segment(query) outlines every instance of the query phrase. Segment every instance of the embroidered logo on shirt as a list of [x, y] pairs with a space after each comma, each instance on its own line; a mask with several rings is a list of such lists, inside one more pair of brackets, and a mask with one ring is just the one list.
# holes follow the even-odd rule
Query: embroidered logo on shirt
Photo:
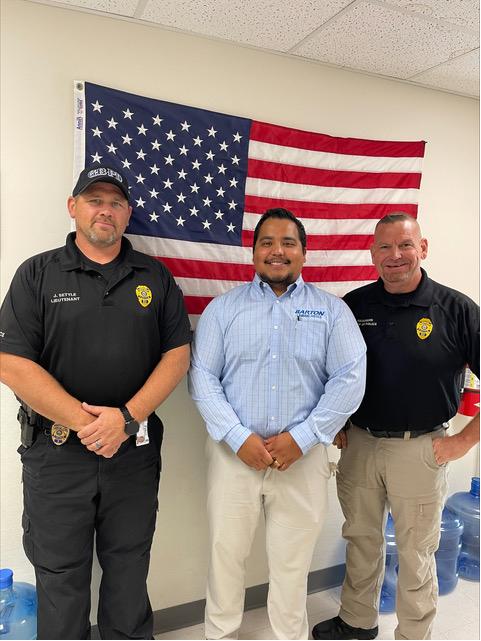
[[80, 301], [80, 295], [75, 292], [61, 292], [53, 294], [50, 302], [53, 304], [59, 303], [76, 302]]
[[152, 293], [149, 287], [145, 285], [139, 285], [136, 289], [136, 295], [139, 302], [142, 307], [147, 307], [151, 303], [152, 299]]
[[299, 320], [299, 318], [304, 318], [321, 317], [325, 314], [325, 310], [316, 310], [300, 309], [296, 309], [295, 314]]
[[378, 324], [376, 320], [372, 318], [369, 318], [365, 319], [357, 319], [358, 324], [360, 327], [369, 326], [377, 326], [377, 324]]
[[421, 340], [425, 340], [429, 337], [432, 331], [433, 327], [432, 321], [428, 318], [421, 318], [418, 322], [416, 326], [416, 331], [418, 336]]

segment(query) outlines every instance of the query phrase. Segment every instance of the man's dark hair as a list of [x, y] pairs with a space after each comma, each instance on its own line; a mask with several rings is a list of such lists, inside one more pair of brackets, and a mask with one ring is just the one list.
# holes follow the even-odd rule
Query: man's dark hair
[[408, 221], [417, 222], [414, 217], [401, 211], [393, 212], [382, 217], [377, 223], [375, 229], [377, 229], [379, 225], [393, 224], [399, 222]]
[[255, 228], [253, 242], [253, 249], [254, 249], [258, 238], [260, 229], [263, 223], [270, 218], [286, 219], [291, 221], [297, 225], [299, 237], [303, 250], [306, 251], [306, 232], [304, 226], [298, 218], [293, 213], [286, 209], [282, 208], [274, 208], [268, 210], [262, 215]]

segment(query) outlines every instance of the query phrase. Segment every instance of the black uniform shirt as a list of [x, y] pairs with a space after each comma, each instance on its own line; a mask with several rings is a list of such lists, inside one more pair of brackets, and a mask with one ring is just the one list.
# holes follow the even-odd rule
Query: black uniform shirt
[[98, 405], [117, 406], [125, 404], [142, 386], [160, 360], [162, 353], [190, 342], [191, 332], [182, 294], [167, 268], [157, 260], [134, 250], [127, 239], [123, 237], [121, 252], [115, 260], [104, 266], [92, 262], [81, 253], [75, 243], [75, 232], [67, 236], [66, 246], [34, 256], [23, 263], [16, 272], [0, 311], [0, 351], [22, 356], [40, 364], [71, 394], [79, 400]]
[[422, 269], [422, 279], [416, 291], [406, 294], [391, 294], [386, 291], [381, 280], [350, 292], [344, 298], [357, 320], [367, 346], [367, 375], [365, 396], [359, 408], [352, 418], [354, 424], [374, 430], [402, 431], [432, 429], [455, 416], [459, 403], [461, 378], [464, 366], [468, 364], [471, 370], [479, 377], [479, 307], [470, 299], [458, 291], [439, 284], [427, 277], [426, 272]]

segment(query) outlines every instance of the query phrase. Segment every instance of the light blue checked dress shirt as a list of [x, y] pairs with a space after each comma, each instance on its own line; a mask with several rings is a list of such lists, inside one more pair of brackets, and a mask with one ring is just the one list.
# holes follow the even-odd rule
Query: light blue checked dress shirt
[[252, 282], [238, 287], [211, 301], [200, 318], [194, 337], [192, 361], [189, 377], [189, 390], [206, 424], [210, 436], [216, 441], [223, 440], [236, 452], [252, 432], [264, 439], [288, 430], [304, 454], [317, 443], [329, 444], [361, 402], [365, 388], [366, 347], [356, 321], [348, 307], [341, 299], [303, 281], [301, 275], [280, 298], [256, 275]]

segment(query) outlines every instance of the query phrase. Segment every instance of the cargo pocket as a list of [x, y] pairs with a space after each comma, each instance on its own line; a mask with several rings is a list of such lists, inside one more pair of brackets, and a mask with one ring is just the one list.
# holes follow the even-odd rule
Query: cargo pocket
[[440, 535], [440, 528], [442, 504], [439, 500], [434, 502], [418, 503], [415, 520], [415, 549], [420, 552], [424, 550], [430, 553], [434, 553], [438, 547]]
[[31, 523], [29, 518], [27, 514], [23, 511], [22, 517], [23, 539], [23, 545], [25, 553], [29, 561], [35, 566], [34, 547], [33, 539], [31, 531]]

